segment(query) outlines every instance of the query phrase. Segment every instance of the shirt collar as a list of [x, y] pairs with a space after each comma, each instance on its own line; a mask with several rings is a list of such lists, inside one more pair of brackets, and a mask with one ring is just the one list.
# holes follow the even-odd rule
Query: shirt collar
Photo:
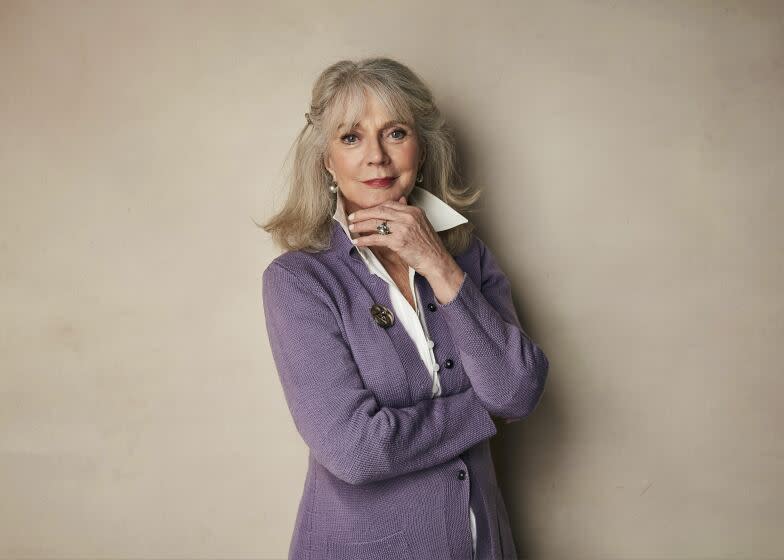
[[[435, 195], [420, 187], [415, 186], [407, 198], [408, 204], [421, 208], [436, 232], [453, 228], [468, 221], [467, 219]], [[339, 223], [349, 242], [349, 249], [357, 247], [350, 243], [353, 233], [349, 230], [342, 193], [338, 191], [333, 219]]]

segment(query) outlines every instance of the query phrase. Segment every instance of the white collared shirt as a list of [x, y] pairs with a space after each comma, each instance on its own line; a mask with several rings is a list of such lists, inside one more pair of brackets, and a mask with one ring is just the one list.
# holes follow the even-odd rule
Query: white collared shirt
[[[434, 343], [429, 336], [419, 293], [414, 281], [415, 270], [411, 267], [408, 268], [409, 285], [417, 308], [412, 307], [383, 265], [368, 247], [359, 245], [357, 249], [370, 272], [385, 280], [389, 286], [389, 293], [396, 317], [401, 323], [415, 344], [421, 358], [433, 381], [432, 398], [442, 394], [438, 374], [440, 367], [435, 358], [433, 350]], [[432, 193], [419, 187], [414, 187], [407, 199], [408, 204], [421, 208], [436, 231], [446, 230], [469, 221]], [[338, 191], [336, 208], [333, 218], [339, 222], [349, 239], [353, 239], [352, 232], [349, 230], [341, 191]], [[472, 555], [476, 554], [476, 523], [474, 511], [469, 507], [471, 533], [472, 537]]]

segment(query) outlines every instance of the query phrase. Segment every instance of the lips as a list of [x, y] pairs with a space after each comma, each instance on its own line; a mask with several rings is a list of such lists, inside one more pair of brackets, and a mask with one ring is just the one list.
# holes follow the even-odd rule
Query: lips
[[362, 182], [367, 185], [373, 187], [386, 187], [390, 185], [397, 177], [386, 177], [384, 178], [374, 179]]

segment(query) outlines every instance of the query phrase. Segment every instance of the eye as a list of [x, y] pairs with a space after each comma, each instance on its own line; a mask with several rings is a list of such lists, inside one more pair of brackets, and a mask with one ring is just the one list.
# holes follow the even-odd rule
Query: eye
[[350, 137], [352, 137], [356, 138], [356, 135], [352, 133], [349, 133], [344, 135], [340, 138], [342, 142], [349, 144], [352, 144], [356, 142], [346, 142], [346, 139]]
[[400, 139], [404, 138], [407, 134], [407, 131], [401, 128], [398, 128], [394, 130], [389, 134], [402, 133], [402, 136], [394, 137], [394, 139]]

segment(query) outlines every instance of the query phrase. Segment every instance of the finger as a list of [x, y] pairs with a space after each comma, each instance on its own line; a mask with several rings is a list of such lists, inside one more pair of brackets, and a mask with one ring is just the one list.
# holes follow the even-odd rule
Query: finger
[[[364, 220], [376, 218], [377, 219], [389, 221], [400, 221], [405, 219], [409, 216], [408, 212], [404, 212], [402, 208], [410, 208], [401, 204], [397, 209], [387, 203], [383, 204], [367, 208], [357, 210], [348, 216], [349, 222], [358, 222]], [[394, 204], [398, 204], [396, 201]]]
[[[373, 218], [349, 224], [349, 230], [356, 232], [366, 232], [375, 231], [379, 225], [385, 222], [384, 220]], [[396, 230], [400, 227], [406, 227], [399, 222], [394, 223], [389, 221], [386, 221], [390, 228]]]
[[390, 247], [390, 240], [388, 239], [389, 235], [382, 235], [376, 233], [352, 239], [352, 242], [357, 246], [383, 246]]
[[378, 206], [384, 206], [384, 205], [388, 206], [392, 208], [400, 209], [413, 208], [407, 202], [406, 196], [402, 196], [397, 200], [391, 200], [383, 202]]

